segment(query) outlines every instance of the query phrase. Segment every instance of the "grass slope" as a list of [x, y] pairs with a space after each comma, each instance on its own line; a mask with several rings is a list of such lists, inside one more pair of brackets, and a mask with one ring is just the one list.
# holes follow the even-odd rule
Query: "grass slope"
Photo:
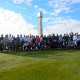
[[3, 51], [5, 52], [0, 53], [0, 80], [80, 80], [80, 50], [54, 50], [52, 51], [31, 51], [15, 52], [13, 51], [9, 52]]

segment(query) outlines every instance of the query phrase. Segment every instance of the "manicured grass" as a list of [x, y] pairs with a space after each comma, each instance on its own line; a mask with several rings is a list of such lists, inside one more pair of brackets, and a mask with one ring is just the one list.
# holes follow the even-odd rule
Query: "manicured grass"
[[0, 53], [0, 80], [80, 80], [80, 50], [52, 50], [48, 51], [26, 51], [20, 52], [10, 51], [12, 52], [5, 51]]

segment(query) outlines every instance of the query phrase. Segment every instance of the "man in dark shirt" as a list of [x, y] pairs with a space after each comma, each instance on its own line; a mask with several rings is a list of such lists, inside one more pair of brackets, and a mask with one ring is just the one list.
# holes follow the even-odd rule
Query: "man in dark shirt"
[[56, 48], [60, 47], [59, 46], [59, 36], [58, 33], [55, 37], [56, 41]]
[[0, 50], [3, 51], [3, 38], [4, 40], [3, 33], [0, 38]]
[[51, 39], [52, 40], [51, 45], [52, 43], [51, 47], [53, 50], [56, 46], [56, 38], [55, 34], [52, 34]]

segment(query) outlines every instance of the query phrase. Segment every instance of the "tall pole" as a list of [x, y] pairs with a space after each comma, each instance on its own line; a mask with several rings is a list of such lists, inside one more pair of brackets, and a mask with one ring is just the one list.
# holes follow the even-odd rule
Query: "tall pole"
[[42, 12], [39, 12], [37, 16], [38, 18], [38, 33], [39, 37], [43, 35], [42, 24]]

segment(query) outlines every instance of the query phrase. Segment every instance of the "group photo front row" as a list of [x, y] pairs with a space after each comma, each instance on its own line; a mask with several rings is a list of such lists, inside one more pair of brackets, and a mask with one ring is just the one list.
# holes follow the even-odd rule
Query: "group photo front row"
[[23, 50], [21, 51], [26, 50], [42, 50], [47, 49], [45, 50], [56, 49], [67, 49], [72, 48], [73, 49], [80, 48], [80, 34], [78, 33], [74, 33], [72, 32], [68, 34], [67, 33], [62, 35], [63, 34], [55, 34], [57, 35], [53, 34], [49, 34], [48, 36], [44, 35], [43, 35], [39, 37], [40, 36], [36, 36], [29, 34], [31, 35], [22, 35], [24, 36], [20, 35], [17, 35], [16, 37], [10, 34], [9, 35], [5, 35], [1, 34], [0, 39], [0, 49], [1, 51], [6, 50], [10, 50], [8, 51], [13, 50], [17, 50], [15, 51]]

